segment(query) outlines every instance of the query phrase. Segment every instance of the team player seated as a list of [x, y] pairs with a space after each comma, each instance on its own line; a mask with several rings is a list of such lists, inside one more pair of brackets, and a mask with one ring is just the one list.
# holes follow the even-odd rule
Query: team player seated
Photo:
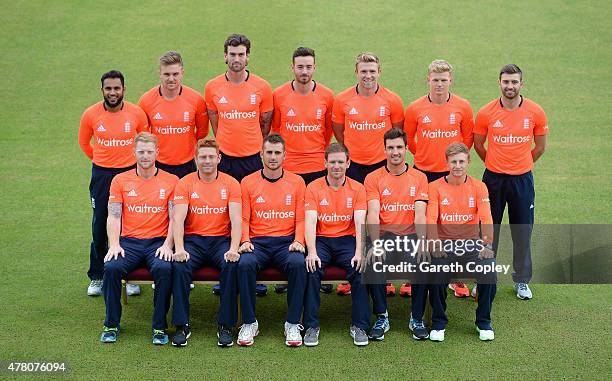
[[362, 226], [365, 222], [367, 206], [364, 186], [356, 181], [346, 177], [346, 170], [350, 163], [348, 150], [340, 143], [331, 143], [325, 151], [325, 163], [327, 170], [327, 175], [308, 184], [305, 207], [306, 211], [306, 228], [305, 232], [308, 251], [306, 262], [308, 270], [308, 280], [304, 308], [304, 325], [306, 329], [304, 340], [305, 346], [317, 346], [319, 341], [320, 326], [318, 314], [320, 303], [319, 289], [325, 268], [333, 262], [345, 269], [352, 288], [352, 322], [349, 331], [355, 345], [363, 346], [369, 343], [366, 332], [369, 328], [371, 313], [368, 294], [360, 273], [363, 269], [362, 252]]
[[140, 132], [134, 139], [134, 153], [136, 160], [136, 168], [118, 175], [112, 180], [108, 207], [107, 232], [109, 240], [109, 249], [104, 259], [103, 293], [106, 305], [106, 318], [100, 340], [105, 343], [115, 342], [119, 333], [121, 313], [121, 278], [144, 263], [148, 267], [155, 280], [153, 323], [153, 344], [163, 345], [168, 342], [166, 314], [168, 313], [172, 283], [172, 243], [173, 195], [177, 177], [155, 167], [155, 162], [158, 151], [156, 137], [148, 132]]
[[[464, 143], [452, 143], [446, 150], [445, 154], [450, 174], [429, 184], [429, 201], [427, 209], [428, 240], [439, 240], [443, 245], [434, 245], [432, 249], [432, 265], [454, 265], [460, 276], [468, 273], [477, 279], [477, 293], [476, 326], [481, 341], [494, 340], [494, 333], [491, 323], [491, 310], [496, 291], [496, 273], [477, 272], [476, 265], [495, 266], [495, 261], [491, 243], [493, 239], [493, 227], [488, 192], [484, 183], [467, 175], [470, 159], [469, 150]], [[429, 336], [432, 341], [443, 341], [448, 320], [446, 313], [447, 284], [454, 274], [449, 271], [438, 271], [430, 286], [430, 301], [432, 308], [432, 329]], [[456, 264], [462, 265], [460, 270]]]
[[302, 341], [300, 321], [307, 279], [304, 255], [304, 202], [305, 184], [302, 177], [282, 169], [285, 156], [285, 147], [283, 138], [275, 133], [264, 138], [260, 156], [263, 162], [263, 169], [244, 178], [241, 183], [242, 199], [242, 243], [239, 250], [241, 254], [238, 269], [238, 280], [243, 324], [238, 335], [238, 345], [251, 346], [259, 332], [255, 311], [255, 290], [257, 273], [266, 268], [272, 266], [286, 273], [288, 278], [288, 288], [287, 292], [288, 312], [285, 326], [286, 346], [300, 346]]
[[173, 257], [173, 322], [176, 327], [176, 332], [172, 341], [173, 346], [185, 346], [191, 333], [189, 325], [189, 297], [193, 271], [206, 265], [215, 267], [221, 271], [220, 279], [221, 291], [220, 305], [218, 317], [218, 345], [225, 347], [233, 345], [231, 329], [235, 326], [237, 318], [237, 271], [239, 256], [238, 251], [241, 232], [241, 195], [239, 182], [225, 173], [218, 172], [218, 164], [220, 160], [219, 147], [216, 141], [202, 139], [197, 142], [195, 160], [198, 170], [180, 180], [175, 190], [174, 233], [175, 253]]

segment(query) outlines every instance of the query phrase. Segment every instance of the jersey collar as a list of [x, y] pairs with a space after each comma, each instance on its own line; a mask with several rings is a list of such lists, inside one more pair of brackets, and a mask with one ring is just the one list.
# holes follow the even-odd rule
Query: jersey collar
[[[449, 92], [448, 98], [446, 102], [447, 104], [450, 101], [451, 97], [451, 93]], [[429, 92], [427, 96], [427, 97], [430, 103], [433, 103], [431, 99]]]
[[[377, 84], [377, 88], [375, 92], [375, 94], [377, 94], [380, 88], [380, 86], [381, 85]], [[356, 94], [359, 94], [358, 85], [358, 83], [355, 87]]]
[[[159, 95], [163, 97], [161, 90], [161, 86], [162, 85], [158, 86], [158, 89]], [[178, 96], [182, 95], [183, 86], [181, 84]]]
[[[449, 183], [448, 180], [448, 176], [450, 175], [446, 175], [445, 177], [444, 175], [444, 179], [447, 184]], [[467, 183], [467, 181], [469, 177], [469, 175], [467, 175], [465, 180], [464, 183]]]
[[[159, 168], [156, 168], [156, 171], [153, 177], [156, 177], [157, 176], [159, 172]], [[137, 168], [134, 168], [135, 172], [138, 178], [139, 177], [140, 177], [137, 171]]]
[[[246, 70], [247, 74], [247, 76], [244, 81], [245, 82], [249, 80], [250, 76], [250, 71], [248, 70]], [[224, 74], [226, 81], [228, 82], [230, 81], [227, 75], [227, 70]]]
[[[199, 170], [196, 170], [197, 175], [199, 180], [202, 180], [200, 174], [199, 175]], [[216, 175], [215, 180], [217, 180], [219, 176], [219, 171], [218, 169]]]
[[[523, 103], [524, 99], [522, 95], [518, 95], [521, 97], [521, 101], [518, 106], [519, 107], [521, 107]], [[502, 101], [501, 100], [501, 96], [499, 99], [499, 103], [501, 108], [504, 108]]]
[[[323, 177], [325, 177], [325, 179], [327, 186], [331, 186], [328, 180], [327, 175], [327, 174]], [[344, 181], [341, 186], [341, 188], [342, 186], [343, 188], [347, 181], [347, 177], [345, 174], [345, 178]]]
[[[105, 101], [103, 99], [102, 104], [105, 111], [108, 111], [108, 109], [107, 109]], [[125, 103], [125, 101], [122, 101], [121, 107], [120, 110], [123, 110]]]
[[[311, 81], [315, 84], [314, 85], [311, 91], [314, 93], [316, 88], [317, 84], [315, 80], [313, 80]], [[291, 83], [291, 87], [293, 91], [295, 91], [294, 82], [296, 80], [292, 80]]]
[[260, 170], [261, 175], [263, 179], [267, 180], [269, 182], [273, 183], [278, 181], [283, 178], [284, 174], [284, 170], [282, 170], [281, 176], [275, 179], [271, 179], [266, 177], [264, 174], [263, 170], [264, 169]]
[[389, 174], [393, 176], [399, 176], [403, 175], [403, 174], [408, 172], [409, 168], [410, 168], [408, 164], [405, 164], [406, 167], [404, 171], [399, 174], [391, 174], [386, 164], [385, 165], [384, 167], [388, 174]]

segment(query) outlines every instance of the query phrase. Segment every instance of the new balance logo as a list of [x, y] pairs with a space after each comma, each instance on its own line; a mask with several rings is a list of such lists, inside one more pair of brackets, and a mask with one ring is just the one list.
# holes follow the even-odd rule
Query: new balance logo
[[358, 112], [354, 107], [350, 110], [349, 115], [357, 115], [358, 113]]
[[422, 120], [423, 125], [424, 124], [431, 123], [431, 118], [430, 120], [429, 116], [426, 115]]
[[257, 97], [256, 99], [256, 94], [251, 94], [250, 97], [250, 103], [251, 105], [255, 105], [256, 103]]
[[530, 120], [527, 118], [525, 118], [523, 124], [523, 128], [525, 129], [529, 129], [530, 127]]
[[290, 109], [287, 113], [286, 115], [292, 117], [296, 116], [296, 115], [293, 109]]
[[200, 198], [198, 194], [194, 191], [191, 195], [191, 197], [190, 195], [191, 199], [198, 199]]
[[261, 204], [261, 203], [265, 203], [265, 201], [263, 197], [261, 196], [260, 196], [256, 199], [256, 203]]
[[228, 102], [224, 96], [222, 96], [218, 101], [219, 104], [227, 104]]
[[127, 195], [127, 196], [132, 197], [137, 197], [137, 194], [133, 188]]
[[449, 117], [449, 124], [451, 125], [455, 125], [456, 123], [456, 118], [455, 113], [451, 113]]
[[391, 192], [386, 188], [385, 188], [382, 193], [382, 196], [390, 196], [391, 194]]
[[320, 203], [321, 206], [328, 206], [329, 204], [328, 202], [325, 198], [321, 200]]
[[447, 198], [444, 198], [442, 202], [440, 203], [445, 206], [451, 205], [450, 204], [450, 203]]
[[386, 108], [383, 106], [382, 105], [379, 109], [379, 116], [386, 116]]
[[468, 202], [469, 207], [471, 208], [475, 207], [475, 202], [474, 197], [469, 197]]
[[498, 120], [496, 120], [495, 124], [494, 122], [493, 128], [502, 128], [503, 126], [502, 122]]
[[100, 132], [106, 132], [106, 130], [102, 124], [98, 126], [97, 131]]
[[160, 113], [158, 111], [153, 118], [153, 119], [157, 120], [161, 120], [163, 119]]

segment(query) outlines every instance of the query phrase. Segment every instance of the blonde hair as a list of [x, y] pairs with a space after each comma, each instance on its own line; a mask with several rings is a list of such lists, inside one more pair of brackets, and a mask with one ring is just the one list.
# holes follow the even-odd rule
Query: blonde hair
[[432, 61], [428, 67], [428, 74], [435, 73], [441, 73], [448, 72], [452, 75], [453, 71], [453, 67], [448, 61], [440, 59], [435, 59], [437, 60]]
[[135, 145], [140, 142], [147, 143], [153, 143], [157, 148], [157, 137], [153, 134], [149, 132], [140, 132], [135, 136], [134, 141], [134, 145]]
[[452, 143], [446, 148], [445, 153], [446, 160], [447, 159], [451, 156], [462, 153], [467, 154], [469, 160], [470, 154], [469, 150], [465, 144], [464, 143], [454, 142], [456, 143]]
[[374, 63], [378, 64], [379, 69], [380, 65], [378, 56], [373, 53], [369, 52], [361, 52], [356, 58], [355, 68], [357, 71], [357, 67], [359, 63]]
[[178, 64], [182, 67], [183, 67], [182, 57], [181, 57], [180, 53], [179, 53], [175, 51], [169, 51], [165, 53], [159, 58], [160, 67], [163, 66]]

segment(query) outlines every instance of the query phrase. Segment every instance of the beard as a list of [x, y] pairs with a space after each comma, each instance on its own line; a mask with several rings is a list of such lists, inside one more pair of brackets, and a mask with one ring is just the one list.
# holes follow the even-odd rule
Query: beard
[[123, 100], [123, 96], [116, 98], [116, 100], [113, 104], [107, 97], [104, 97], [104, 103], [107, 107], [108, 108], [112, 108], [116, 107], [121, 104], [121, 103]]

